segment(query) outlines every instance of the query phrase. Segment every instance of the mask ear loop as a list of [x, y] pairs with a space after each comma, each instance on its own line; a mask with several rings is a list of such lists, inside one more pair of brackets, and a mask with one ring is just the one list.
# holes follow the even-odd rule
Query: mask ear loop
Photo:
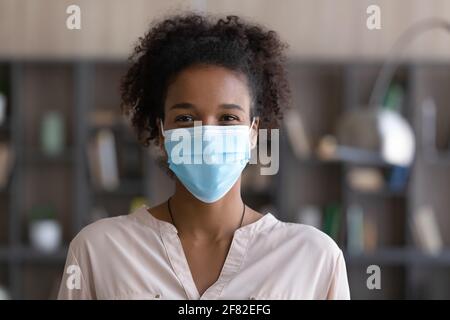
[[164, 138], [165, 136], [164, 129], [162, 120], [163, 119], [159, 118], [160, 126], [161, 133]]
[[257, 117], [253, 117], [253, 119], [250, 126], [250, 129], [252, 129], [254, 124]]
[[253, 126], [257, 118], [258, 117], [253, 117], [253, 119], [249, 128], [249, 142], [250, 140], [249, 147], [249, 153], [251, 154], [252, 147], [251, 145], [252, 139], [251, 134]]
[[249, 128], [249, 134], [250, 134], [254, 124], [256, 121], [257, 117], [253, 117], [253, 119]]

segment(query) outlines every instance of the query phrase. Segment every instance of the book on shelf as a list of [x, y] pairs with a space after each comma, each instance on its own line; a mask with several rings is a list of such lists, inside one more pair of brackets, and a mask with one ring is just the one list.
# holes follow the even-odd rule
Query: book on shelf
[[333, 239], [336, 241], [340, 240], [339, 239], [341, 223], [341, 209], [339, 205], [335, 204], [331, 204], [327, 206], [326, 206], [324, 210], [323, 225], [322, 230], [327, 234]]
[[405, 91], [406, 91], [403, 84], [397, 81], [393, 81], [395, 82], [392, 82], [388, 89], [384, 100], [383, 107], [385, 109], [386, 109], [402, 113], [402, 110], [405, 98]]
[[303, 119], [299, 110], [293, 108], [287, 112], [283, 119], [287, 130], [287, 134], [289, 142], [296, 157], [300, 159], [305, 158], [309, 158], [311, 155], [311, 148], [305, 128]]
[[53, 110], [45, 113], [42, 119], [40, 133], [41, 137], [41, 145], [43, 153], [48, 156], [55, 156], [59, 155], [63, 153], [66, 141], [65, 134], [65, 127], [64, 118], [60, 111]]
[[385, 185], [385, 180], [383, 174], [380, 169], [376, 168], [366, 167], [357, 167], [349, 169], [346, 175], [346, 181], [348, 186], [353, 190], [364, 192], [378, 192], [384, 189]]
[[400, 192], [405, 190], [406, 189], [410, 171], [410, 167], [394, 166], [391, 169], [388, 179], [388, 184], [389, 190], [393, 191], [394, 192]]
[[366, 215], [364, 215], [364, 222], [363, 226], [364, 238], [364, 250], [366, 253], [373, 252], [377, 249], [378, 243], [378, 230], [376, 222], [376, 220]]
[[4, 142], [0, 142], [0, 189], [1, 189], [5, 188], [8, 183], [9, 178], [11, 173], [14, 161], [14, 152], [13, 150], [8, 143]]
[[347, 210], [347, 249], [350, 254], [356, 254], [369, 253], [375, 251], [378, 246], [378, 230], [376, 222], [373, 218], [368, 217], [361, 206], [356, 204], [351, 204]]
[[360, 206], [356, 205], [350, 205], [347, 210], [347, 249], [349, 253], [354, 254], [359, 254], [364, 252], [364, 211]]
[[309, 225], [318, 228], [316, 229], [321, 229], [322, 225], [322, 214], [321, 210], [318, 206], [310, 205], [306, 206], [299, 209], [297, 215], [297, 222], [303, 224]]
[[357, 146], [353, 146], [339, 143], [338, 139], [335, 135], [327, 134], [320, 138], [318, 145], [315, 152], [318, 159], [325, 161], [339, 161], [359, 164], [364, 165], [374, 164], [377, 165], [383, 164], [382, 158], [378, 151], [362, 148]]
[[4, 124], [6, 116], [7, 102], [7, 98], [5, 94], [0, 91], [0, 126], [2, 126]]
[[96, 110], [90, 112], [89, 115], [89, 123], [91, 126], [98, 127], [111, 127], [115, 125], [119, 122], [119, 118], [117, 114], [117, 112], [105, 108], [103, 109], [104, 108]]
[[115, 189], [120, 185], [118, 168], [116, 146], [114, 135], [112, 131], [108, 129], [102, 129], [98, 131], [93, 139], [88, 142], [88, 152], [89, 164], [92, 179], [95, 187], [110, 191]]
[[422, 206], [413, 213], [412, 218], [411, 224], [413, 237], [418, 247], [424, 252], [430, 254], [435, 255], [440, 253], [443, 247], [443, 242], [442, 237], [439, 226], [436, 216], [435, 212], [432, 206]]
[[106, 107], [102, 107], [90, 112], [88, 116], [88, 120], [90, 128], [98, 129], [102, 128], [119, 129], [124, 129], [131, 133], [133, 132], [132, 127], [130, 124], [130, 118], [131, 117], [119, 114], [115, 109], [108, 108]]
[[325, 135], [320, 139], [316, 150], [316, 154], [317, 158], [324, 161], [328, 161], [336, 159], [337, 157], [338, 142], [336, 137], [332, 135]]
[[436, 141], [437, 131], [437, 107], [435, 102], [433, 98], [429, 97], [422, 102], [422, 109], [421, 107], [422, 115], [422, 143], [425, 149], [425, 152], [429, 152], [429, 150], [436, 151], [438, 146]]
[[425, 149], [426, 155], [429, 155], [426, 153], [440, 153], [442, 152], [446, 154], [450, 153], [450, 129], [447, 123], [445, 134], [438, 134], [438, 107], [435, 101], [432, 97], [427, 97], [422, 103], [422, 113], [421, 117], [422, 125], [422, 143]]

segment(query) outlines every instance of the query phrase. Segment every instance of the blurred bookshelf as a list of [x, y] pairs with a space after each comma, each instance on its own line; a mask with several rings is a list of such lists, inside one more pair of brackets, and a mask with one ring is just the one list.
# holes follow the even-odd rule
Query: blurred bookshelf
[[[294, 106], [301, 116], [307, 150], [301, 157], [293, 144], [292, 135], [298, 138], [298, 132], [290, 133], [287, 125], [280, 129], [280, 161], [278, 174], [271, 176], [259, 175], [260, 166], [247, 166], [242, 179], [242, 193], [247, 204], [259, 211], [272, 213], [284, 221], [303, 222], [305, 211], [311, 222], [334, 238], [345, 254], [353, 299], [450, 298], [450, 288], [442, 287], [450, 278], [450, 218], [448, 214], [450, 181], [449, 138], [450, 116], [445, 104], [450, 98], [447, 88], [450, 83], [450, 66], [424, 62], [419, 64], [403, 64], [394, 80], [405, 85], [405, 96], [401, 112], [411, 125], [416, 136], [417, 148], [416, 157], [402, 188], [392, 188], [389, 181], [395, 169], [381, 158], [378, 152], [355, 149], [340, 149], [335, 158], [323, 159], [316, 154], [323, 137], [336, 134], [336, 123], [346, 111], [362, 108], [367, 104], [380, 64], [375, 62], [340, 62], [296, 61], [289, 64]], [[4, 188], [0, 192], [0, 286], [7, 289], [12, 298], [27, 299], [54, 299], [62, 275], [67, 249], [71, 239], [86, 225], [100, 218], [126, 214], [141, 201], [153, 206], [172, 192], [172, 182], [154, 161], [157, 156], [154, 152], [139, 145], [133, 131], [120, 115], [119, 81], [128, 66], [124, 61], [85, 60], [79, 61], [34, 61], [2, 60], [0, 64], [0, 92], [6, 96], [5, 120], [0, 126], [0, 137], [13, 151], [14, 156]], [[30, 238], [30, 214], [39, 206], [50, 204], [54, 207], [55, 219], [61, 228], [62, 238], [58, 247], [46, 252], [34, 247]], [[413, 237], [410, 224], [413, 214], [424, 204], [429, 204], [434, 210], [444, 246], [437, 254], [423, 252]], [[368, 222], [361, 232], [365, 242], [357, 252], [349, 246], [349, 209], [354, 209], [353, 215]], [[437, 118], [433, 139], [429, 138], [430, 130], [423, 132], [422, 101], [430, 96], [435, 99]], [[366, 267], [372, 264], [378, 264], [382, 271], [382, 290], [368, 290]], [[384, 184], [368, 191], [354, 186], [350, 177], [357, 174], [369, 176]], [[52, 155], [43, 148], [45, 130], [62, 132], [62, 141], [49, 142], [56, 150]], [[430, 158], [430, 148], [435, 151]]]
[[[149, 153], [138, 145], [131, 129], [127, 128], [120, 114], [118, 84], [127, 64], [122, 61], [105, 62], [95, 61], [59, 61], [53, 62], [42, 60], [28, 61], [1, 61], [0, 66], [0, 90], [7, 98], [5, 120], [0, 127], [0, 135], [11, 147], [15, 155], [7, 185], [1, 192], [2, 219], [0, 223], [0, 286], [3, 291], [7, 291], [9, 297], [17, 299], [55, 299], [57, 294], [69, 243], [74, 236], [86, 225], [100, 218], [125, 214], [129, 213], [132, 202], [147, 196], [149, 184], [145, 180], [148, 175], [145, 166], [151, 162]], [[89, 156], [88, 146], [100, 130], [110, 134], [117, 159], [119, 185], [113, 188], [98, 188], [95, 183]], [[36, 245], [31, 231], [36, 221], [31, 215], [37, 213], [48, 213], [52, 207], [52, 221], [62, 235], [57, 246], [48, 251]], [[98, 124], [91, 119], [109, 118], [113, 114], [115, 122]], [[104, 112], [107, 116], [92, 116], [99, 111]], [[133, 170], [124, 170], [124, 164], [131, 165]], [[134, 167], [133, 161], [139, 161], [139, 167]]]
[[[450, 271], [448, 230], [450, 226], [448, 212], [449, 203], [445, 191], [448, 187], [450, 171], [445, 165], [450, 145], [444, 140], [450, 137], [448, 112], [445, 108], [449, 98], [447, 87], [450, 82], [450, 66], [426, 62], [417, 64], [405, 63], [397, 71], [393, 83], [402, 85], [403, 91], [402, 103], [398, 111], [410, 124], [416, 137], [416, 153], [413, 165], [400, 175], [403, 180], [400, 185], [394, 179], [402, 170], [386, 162], [376, 153], [345, 147], [332, 159], [321, 160], [316, 154], [320, 149], [321, 136], [336, 135], [336, 124], [344, 113], [366, 108], [380, 65], [376, 63], [323, 64], [293, 65], [290, 70], [294, 95], [294, 104], [302, 118], [298, 125], [304, 133], [295, 132], [297, 136], [308, 135], [308, 144], [293, 140], [288, 131], [282, 140], [283, 155], [280, 173], [284, 188], [281, 202], [285, 218], [295, 222], [310, 221], [334, 238], [345, 254], [351, 290], [353, 299], [405, 299], [450, 298], [450, 289], [444, 283], [448, 283]], [[438, 235], [443, 247], [435, 252], [429, 252], [414, 233], [415, 212], [432, 211], [435, 220], [433, 236]], [[366, 286], [367, 277], [366, 268], [372, 264], [380, 266], [382, 274], [382, 290], [368, 290]], [[431, 97], [435, 102], [437, 123], [430, 127], [422, 117], [424, 101]], [[363, 175], [376, 186], [367, 191], [365, 185], [351, 186], [358, 182], [356, 173]], [[332, 222], [338, 225], [331, 228], [326, 224], [330, 206], [339, 208], [334, 214], [340, 216]], [[360, 232], [358, 240], [363, 240], [356, 249], [349, 239], [356, 232], [349, 227]], [[436, 161], [430, 161], [430, 149], [434, 151]], [[356, 221], [361, 224], [356, 228], [348, 223]], [[441, 277], [441, 282], [434, 280], [437, 274]], [[440, 267], [440, 274], [432, 272]], [[305, 219], [300, 218], [305, 212]], [[432, 135], [434, 139], [425, 138]]]

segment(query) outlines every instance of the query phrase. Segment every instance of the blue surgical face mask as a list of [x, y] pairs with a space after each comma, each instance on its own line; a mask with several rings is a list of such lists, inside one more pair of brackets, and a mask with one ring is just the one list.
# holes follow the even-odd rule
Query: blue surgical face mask
[[245, 125], [221, 126], [209, 125], [163, 130], [164, 144], [168, 157], [169, 167], [185, 187], [198, 199], [207, 203], [215, 202], [224, 196], [236, 182], [249, 161], [251, 154], [251, 129], [255, 120], [254, 118], [250, 127]]

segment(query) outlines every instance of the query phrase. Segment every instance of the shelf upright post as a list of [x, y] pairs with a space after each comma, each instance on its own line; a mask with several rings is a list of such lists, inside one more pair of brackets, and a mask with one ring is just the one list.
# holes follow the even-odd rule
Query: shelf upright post
[[[356, 78], [356, 74], [358, 70], [359, 65], [351, 64], [343, 66], [343, 86], [344, 90], [342, 99], [343, 104], [343, 108], [342, 113], [349, 112], [354, 109], [358, 108], [358, 92], [359, 88], [358, 86], [358, 82]], [[342, 245], [345, 246], [342, 250], [346, 251], [347, 241], [347, 210], [350, 204], [350, 198], [349, 191], [346, 184], [346, 177], [349, 170], [349, 166], [343, 161], [341, 168], [341, 188], [342, 204], [341, 208], [342, 212], [341, 220], [343, 224], [344, 233], [344, 237]]]
[[11, 184], [9, 214], [9, 248], [8, 252], [10, 288], [12, 300], [21, 298], [21, 274], [20, 270], [21, 266], [20, 262], [15, 254], [20, 246], [21, 236], [21, 221], [20, 217], [23, 210], [23, 200], [22, 196], [24, 192], [23, 183], [23, 163], [22, 159], [24, 154], [23, 149], [23, 126], [21, 125], [22, 117], [21, 89], [22, 85], [23, 67], [21, 62], [15, 61], [10, 64], [11, 68], [10, 74], [11, 110], [11, 126], [10, 124], [12, 147], [15, 155], [13, 169], [11, 176]]
[[88, 113], [92, 100], [92, 66], [90, 62], [86, 61], [74, 62], [74, 90], [75, 104], [73, 121], [73, 125], [75, 130], [74, 145], [74, 166], [75, 164], [74, 173], [74, 192], [74, 215], [72, 221], [72, 237], [80, 231], [87, 221], [88, 215], [90, 211], [90, 203], [88, 177], [88, 172], [86, 154], [88, 135], [88, 125], [87, 121]]
[[[409, 119], [412, 127], [416, 133], [416, 150], [421, 147], [418, 144], [419, 139], [417, 139], [417, 124], [415, 120], [415, 109], [418, 105], [415, 93], [417, 86], [417, 66], [412, 63], [407, 67], [407, 81], [408, 91], [406, 97], [405, 117]], [[411, 218], [413, 208], [414, 208], [412, 191], [413, 187], [408, 183], [406, 192], [405, 207], [405, 245], [407, 249], [411, 248], [414, 243], [409, 227], [409, 222]], [[413, 259], [407, 259], [407, 263], [405, 265], [405, 299], [418, 299], [417, 295], [415, 294], [417, 286], [414, 270], [414, 264]], [[411, 168], [411, 176], [414, 168]]]

